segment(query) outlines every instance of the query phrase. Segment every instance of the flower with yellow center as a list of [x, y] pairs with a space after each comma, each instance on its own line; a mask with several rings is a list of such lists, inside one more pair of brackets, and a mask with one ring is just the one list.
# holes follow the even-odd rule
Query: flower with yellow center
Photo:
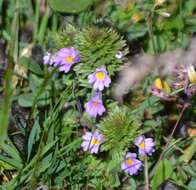
[[98, 71], [97, 73], [96, 71], [96, 77], [100, 80], [104, 80], [105, 76], [105, 75], [102, 71]]
[[121, 169], [130, 174], [131, 175], [137, 174], [139, 171], [142, 165], [142, 162], [141, 161], [137, 159], [137, 155], [134, 153], [128, 152], [125, 157], [126, 159], [122, 162], [121, 167]]
[[74, 60], [73, 56], [68, 56], [66, 57], [66, 61], [68, 64], [72, 64], [73, 62], [73, 58]]
[[129, 166], [133, 165], [134, 161], [133, 160], [129, 158], [129, 159], [126, 160], [126, 162]]
[[98, 132], [100, 131], [96, 130], [92, 133], [93, 132], [87, 132], [83, 135], [82, 139], [83, 137], [83, 143], [82, 141], [81, 147], [82, 147], [84, 151], [88, 151], [93, 154], [94, 152], [95, 154], [98, 153], [100, 145], [102, 144], [104, 139], [103, 140], [103, 135]]
[[155, 151], [154, 150], [153, 146], [154, 148], [154, 143], [152, 138], [145, 138], [145, 136], [141, 135], [142, 136], [139, 136], [135, 139], [134, 143], [137, 147], [138, 145], [139, 151], [139, 155], [143, 156], [146, 155], [150, 155], [153, 154], [151, 153]]
[[85, 111], [92, 117], [96, 118], [99, 114], [100, 117], [106, 110], [103, 104], [103, 102], [100, 96], [100, 93], [97, 92], [86, 104], [85, 102], [84, 108], [85, 106]]
[[95, 101], [93, 101], [92, 104], [94, 107], [98, 107], [99, 103]]
[[141, 149], [145, 149], [145, 143], [143, 142], [139, 144], [139, 146]]
[[93, 138], [91, 142], [92, 145], [98, 145], [100, 143], [98, 139], [94, 137]]
[[111, 80], [109, 76], [105, 66], [104, 65], [101, 67], [96, 69], [96, 71], [88, 76], [89, 82], [91, 84], [93, 84], [93, 88], [96, 90], [102, 91], [104, 88], [105, 87], [109, 87], [109, 86], [111, 82]]

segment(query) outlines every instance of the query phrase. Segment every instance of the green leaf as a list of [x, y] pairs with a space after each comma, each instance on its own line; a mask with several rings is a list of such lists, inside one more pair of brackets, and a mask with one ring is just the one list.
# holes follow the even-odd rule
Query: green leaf
[[194, 190], [196, 186], [196, 179], [194, 179], [191, 181], [190, 182], [188, 186], [190, 189], [190, 190]]
[[189, 162], [192, 158], [193, 156], [196, 152], [196, 137], [195, 139], [194, 137], [193, 142], [184, 152], [184, 154], [182, 158], [185, 162]]
[[43, 148], [42, 153], [42, 157], [56, 144], [57, 140], [54, 141], [48, 144]]
[[18, 97], [18, 102], [20, 106], [25, 107], [31, 107], [33, 104], [33, 94], [31, 93], [27, 93], [29, 94], [23, 94]]
[[[34, 97], [36, 96], [36, 92], [35, 94], [31, 93], [26, 93], [28, 94], [23, 94], [18, 97], [18, 102], [20, 106], [25, 107], [32, 107], [34, 102]], [[39, 96], [36, 100], [36, 101], [39, 106], [43, 106], [49, 104], [50, 102], [49, 93], [50, 92], [46, 91], [40, 95]]]
[[22, 162], [22, 160], [19, 153], [15, 147], [13, 146], [15, 145], [9, 144], [10, 145], [4, 144], [3, 143], [1, 147], [2, 149], [2, 150], [8, 154], [8, 155], [12, 157], [19, 162], [23, 163]]
[[167, 179], [170, 178], [171, 178], [173, 171], [173, 167], [171, 163], [171, 162], [166, 159], [165, 159], [160, 162], [155, 174], [154, 175], [154, 176], [151, 182], [152, 188], [155, 190], [157, 190], [158, 186]]
[[40, 126], [38, 120], [39, 119], [37, 119], [34, 124], [30, 134], [29, 136], [28, 143], [28, 160], [29, 160], [32, 150], [32, 148], [36, 141], [38, 136], [39, 136], [40, 132]]
[[0, 160], [12, 166], [17, 169], [22, 169], [23, 165], [22, 163], [15, 159], [10, 158], [5, 156], [0, 155]]
[[94, 4], [95, 0], [70, 0], [72, 1], [68, 0], [48, 0], [49, 3], [52, 9], [55, 11], [63, 13], [78, 13], [86, 9], [90, 6]]
[[43, 72], [41, 68], [38, 63], [37, 63], [33, 60], [26, 57], [21, 57], [19, 61], [20, 63], [21, 64], [27, 67], [29, 70], [38, 75], [43, 75]]

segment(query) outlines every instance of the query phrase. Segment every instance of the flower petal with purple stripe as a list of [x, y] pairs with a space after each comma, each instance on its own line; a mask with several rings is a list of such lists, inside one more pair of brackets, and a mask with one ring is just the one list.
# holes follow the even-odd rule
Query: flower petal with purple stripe
[[54, 60], [54, 66], [58, 66], [60, 71], [65, 72], [65, 73], [69, 72], [72, 66], [73, 65], [78, 62], [80, 61], [79, 54], [77, 50], [75, 48], [71, 47], [72, 48], [63, 48], [61, 49], [57, 52], [56, 52]]
[[84, 151], [90, 151], [91, 154], [96, 153], [94, 154], [98, 153], [100, 145], [103, 143], [103, 135], [99, 133], [98, 129], [97, 131], [96, 129], [94, 133], [88, 132], [85, 133], [82, 138], [83, 138], [83, 143], [82, 141], [81, 147], [82, 147]]
[[100, 99], [100, 95], [98, 92], [96, 95], [95, 93], [95, 97], [94, 95], [91, 100], [86, 103], [84, 107], [85, 107], [85, 111], [92, 117], [96, 118], [98, 114], [100, 117], [106, 110], [103, 104], [103, 102], [101, 98]]
[[125, 159], [123, 163], [121, 165], [121, 169], [130, 174], [131, 175], [137, 175], [140, 169], [141, 169], [142, 163], [141, 161], [136, 158], [138, 156], [134, 153], [132, 153], [128, 152], [125, 157]]
[[146, 138], [142, 135], [138, 137], [137, 137], [134, 142], [134, 143], [139, 149], [139, 153], [141, 156], [148, 155], [153, 155], [151, 154], [155, 151], [154, 148], [154, 143], [152, 138]]

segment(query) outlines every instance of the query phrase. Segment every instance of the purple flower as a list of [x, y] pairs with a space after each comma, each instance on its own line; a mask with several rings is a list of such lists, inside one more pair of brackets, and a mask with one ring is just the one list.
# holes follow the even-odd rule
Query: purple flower
[[50, 52], [46, 52], [46, 56], [45, 54], [43, 58], [43, 63], [46, 64], [52, 65], [53, 63], [53, 57], [51, 53]]
[[89, 75], [88, 78], [90, 84], [94, 84], [93, 86], [96, 91], [97, 89], [101, 91], [104, 89], [104, 85], [105, 87], [109, 87], [109, 85], [111, 82], [110, 76], [109, 78], [106, 68], [105, 67], [105, 66], [100, 67], [102, 68], [97, 68], [95, 72]]
[[74, 64], [80, 61], [79, 54], [78, 56], [78, 52], [75, 48], [71, 47], [72, 48], [63, 48], [61, 49], [57, 52], [56, 52], [54, 60], [54, 64], [55, 66], [59, 66], [59, 70], [65, 72], [65, 73], [69, 72], [73, 64]]
[[138, 146], [139, 150], [139, 154], [142, 156], [147, 155], [152, 155], [152, 151], [153, 152], [155, 151], [153, 147], [154, 147], [154, 143], [152, 138], [145, 138], [142, 134], [142, 136], [137, 137], [134, 142], [135, 145]]
[[159, 97], [159, 98], [164, 100], [168, 100], [169, 96], [170, 95], [166, 94], [163, 90], [158, 88], [154, 86], [152, 86], [151, 89], [151, 93], [155, 96]]
[[121, 165], [121, 169], [130, 174], [131, 175], [137, 174], [140, 169], [142, 165], [142, 162], [140, 160], [136, 159], [137, 155], [134, 153], [127, 153], [125, 157], [126, 158], [122, 164]]
[[100, 94], [96, 93], [98, 94], [95, 94], [95, 96], [93, 96], [91, 100], [86, 103], [84, 107], [85, 107], [85, 110], [90, 116], [95, 117], [98, 115], [101, 116], [106, 110], [103, 104], [102, 98], [101, 100], [100, 98]]
[[196, 93], [196, 85], [195, 85], [188, 87], [186, 91], [187, 96], [191, 97], [195, 95]]
[[91, 151], [89, 152], [93, 154], [94, 152], [96, 155], [97, 151], [98, 153], [99, 147], [103, 142], [103, 135], [99, 133], [98, 129], [97, 131], [96, 129], [94, 133], [88, 132], [85, 133], [82, 138], [83, 138], [83, 143], [81, 144], [81, 148], [82, 147], [84, 151]]
[[162, 100], [167, 101], [175, 101], [176, 99], [176, 97], [171, 95], [166, 94], [163, 90], [158, 88], [154, 86], [152, 86], [151, 89], [151, 93], [155, 96], [156, 96]]

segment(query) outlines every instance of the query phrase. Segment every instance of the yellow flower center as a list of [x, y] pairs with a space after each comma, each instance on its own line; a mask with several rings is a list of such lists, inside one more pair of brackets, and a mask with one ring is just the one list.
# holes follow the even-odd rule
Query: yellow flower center
[[70, 64], [73, 63], [73, 58], [74, 60], [73, 56], [67, 56], [66, 58], [66, 62]]
[[94, 107], [98, 107], [99, 103], [95, 101], [92, 102], [92, 103]]
[[143, 141], [140, 145], [139, 143], [139, 147], [142, 149], [146, 148], [145, 147], [145, 143]]
[[98, 139], [93, 137], [92, 141], [91, 142], [92, 145], [98, 145], [99, 143]]
[[96, 76], [99, 80], [103, 80], [105, 76], [105, 75], [102, 71], [98, 71], [97, 73], [96, 71]]
[[126, 161], [129, 166], [133, 165], [133, 163], [134, 163], [132, 159], [130, 159], [126, 160]]

